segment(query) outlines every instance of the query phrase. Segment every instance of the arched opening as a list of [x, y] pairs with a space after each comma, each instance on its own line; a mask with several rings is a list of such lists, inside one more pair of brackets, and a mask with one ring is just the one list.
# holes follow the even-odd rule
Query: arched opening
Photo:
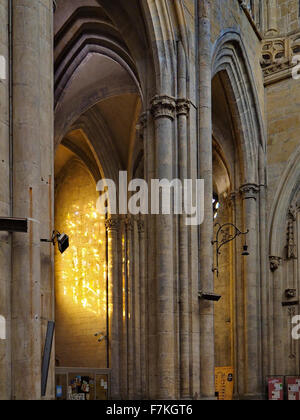
[[297, 292], [299, 285], [299, 279], [300, 265], [299, 261], [300, 239], [300, 148], [298, 147], [288, 161], [280, 183], [275, 194], [273, 205], [270, 212], [269, 239], [269, 261], [270, 265], [269, 278], [269, 294], [271, 298], [268, 314], [269, 328], [273, 335], [273, 343], [269, 344], [268, 349], [270, 360], [270, 365], [274, 374], [294, 375], [299, 373], [300, 348], [297, 340], [293, 338], [293, 318], [299, 314], [299, 302]]
[[233, 225], [242, 232], [247, 232], [247, 253], [243, 249], [245, 237], [240, 234], [231, 243], [226, 245], [230, 256], [224, 267], [226, 274], [231, 281], [230, 291], [232, 306], [230, 322], [231, 339], [226, 341], [231, 345], [230, 353], [226, 350], [225, 354], [231, 354], [234, 371], [234, 397], [254, 399], [262, 397], [264, 379], [269, 361], [265, 357], [264, 349], [268, 347], [267, 336], [266, 312], [259, 306], [261, 302], [267, 300], [265, 251], [264, 246], [266, 239], [265, 234], [266, 230], [264, 213], [266, 180], [264, 170], [265, 150], [264, 133], [260, 111], [260, 105], [247, 55], [240, 35], [233, 30], [229, 30], [218, 40], [213, 60], [213, 81], [212, 85], [213, 105], [213, 134], [219, 145], [230, 182], [230, 188], [227, 193], [230, 211], [225, 217], [231, 217]]
[[98, 1], [81, 2], [66, 1], [59, 3], [55, 13], [55, 221], [55, 230], [69, 234], [70, 248], [63, 254], [55, 252], [56, 372], [57, 399], [104, 399], [120, 397], [120, 376], [121, 366], [120, 353], [122, 342], [121, 328], [131, 314], [126, 298], [128, 278], [125, 229], [109, 219], [110, 215], [98, 215], [96, 204], [99, 194], [95, 188], [101, 178], [113, 179], [118, 189], [118, 175], [120, 170], [127, 170], [130, 174], [134, 170], [136, 155], [136, 129], [142, 106], [142, 95], [135, 65], [128, 46], [122, 35], [118, 25], [112, 18], [115, 12]]
[[[55, 227], [58, 232], [66, 232], [69, 236], [70, 246], [62, 255], [56, 247], [55, 256], [55, 304], [56, 324], [55, 361], [58, 371], [56, 377], [56, 385], [62, 387], [60, 392], [56, 393], [58, 398], [82, 398], [87, 396], [91, 399], [103, 399], [108, 398], [106, 388], [97, 386], [97, 375], [99, 383], [100, 369], [108, 369], [109, 365], [108, 354], [108, 315], [109, 311], [107, 291], [108, 287], [105, 217], [97, 212], [96, 203], [98, 196], [96, 189], [96, 182], [89, 167], [73, 152], [65, 146], [59, 145], [56, 155]], [[107, 375], [101, 375], [102, 383], [107, 383]]]
[[[236, 131], [238, 124], [237, 112], [232, 94], [229, 80], [226, 71], [221, 71], [215, 75], [212, 81], [212, 111], [213, 133], [213, 185], [215, 197], [218, 201], [218, 210], [214, 214], [214, 234], [216, 238], [218, 230], [222, 227], [218, 245], [234, 236], [236, 232], [234, 226], [244, 232], [244, 224], [243, 209], [239, 189], [243, 182], [244, 176], [244, 168], [240, 143]], [[240, 328], [243, 316], [242, 310], [244, 289], [243, 282], [243, 267], [244, 262], [241, 256], [243, 240], [238, 236], [235, 240], [226, 242], [220, 249], [220, 253], [217, 258], [217, 250], [214, 246], [214, 289], [216, 294], [222, 297], [215, 307], [214, 322], [215, 352], [215, 359], [216, 375], [220, 372], [229, 372], [233, 374], [233, 382], [232, 393], [225, 398], [233, 398], [237, 392], [240, 372], [238, 358], [242, 357], [239, 345], [242, 334]]]

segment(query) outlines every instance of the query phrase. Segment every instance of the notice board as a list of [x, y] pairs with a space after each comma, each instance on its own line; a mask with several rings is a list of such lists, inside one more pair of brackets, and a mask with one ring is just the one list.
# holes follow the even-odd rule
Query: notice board
[[268, 377], [267, 382], [268, 380], [268, 399], [276, 401], [277, 400], [284, 400], [284, 378], [282, 377]]
[[294, 400], [292, 401], [300, 400], [300, 377], [288, 377], [286, 378], [287, 394], [288, 400]]
[[215, 368], [215, 381], [216, 393], [218, 400], [232, 400], [233, 398], [234, 386], [234, 371], [233, 367], [219, 367]]

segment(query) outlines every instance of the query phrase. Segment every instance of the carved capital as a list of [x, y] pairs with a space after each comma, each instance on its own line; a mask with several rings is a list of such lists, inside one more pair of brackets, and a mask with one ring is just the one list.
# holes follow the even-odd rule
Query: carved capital
[[188, 116], [190, 109], [190, 101], [186, 99], [182, 98], [176, 101], [176, 108], [177, 116], [181, 115]]
[[137, 222], [138, 230], [139, 234], [143, 234], [145, 231], [145, 224], [143, 220], [138, 220]]
[[233, 191], [229, 193], [226, 199], [229, 205], [231, 206], [235, 204], [236, 202], [236, 200], [238, 196], [238, 192], [234, 191]]
[[118, 217], [111, 217], [106, 220], [105, 225], [108, 232], [111, 231], [118, 231], [120, 227], [120, 221]]
[[132, 217], [126, 217], [124, 221], [126, 230], [128, 232], [132, 232], [134, 229], [134, 221]]
[[258, 193], [259, 193], [260, 189], [258, 185], [257, 184], [253, 184], [249, 183], [240, 187], [240, 193], [242, 196], [242, 197], [244, 200], [249, 199], [255, 199], [255, 201]]
[[156, 96], [152, 99], [151, 104], [151, 112], [153, 116], [155, 119], [162, 118], [169, 118], [173, 121], [175, 117], [176, 103], [175, 99], [166, 95], [162, 95], [160, 96]]
[[138, 121], [138, 129], [142, 131], [147, 127], [147, 113], [145, 112], [141, 114]]
[[275, 256], [271, 256], [269, 257], [270, 265], [270, 270], [273, 272], [275, 272], [279, 267], [281, 265], [282, 259], [283, 258]]

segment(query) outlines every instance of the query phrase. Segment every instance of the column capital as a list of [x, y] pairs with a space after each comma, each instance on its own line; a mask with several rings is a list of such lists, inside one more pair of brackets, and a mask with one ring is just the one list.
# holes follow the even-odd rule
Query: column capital
[[228, 202], [233, 203], [235, 202], [238, 196], [238, 192], [236, 191], [231, 191], [230, 193], [229, 191], [227, 198]]
[[142, 141], [144, 140], [145, 129], [147, 128], [147, 121], [148, 117], [147, 112], [145, 112], [141, 114], [138, 120], [137, 126], [136, 127], [138, 131], [139, 136]]
[[127, 216], [124, 220], [125, 227], [127, 232], [132, 232], [134, 229], [134, 220], [132, 216], [131, 217]]
[[151, 112], [153, 116], [155, 119], [162, 118], [169, 118], [172, 120], [176, 119], [175, 118], [176, 102], [174, 97], [172, 97], [165, 95], [156, 95], [151, 101]]
[[190, 109], [190, 101], [184, 98], [178, 98], [176, 102], [176, 108], [177, 116], [181, 115], [188, 116]]
[[140, 130], [144, 130], [147, 126], [147, 121], [148, 117], [147, 112], [143, 112], [140, 116], [138, 120], [138, 125]]
[[281, 264], [282, 260], [282, 258], [277, 256], [269, 256], [270, 266], [270, 270], [273, 272], [277, 271], [277, 270]]
[[242, 185], [239, 190], [241, 195], [244, 200], [249, 199], [255, 199], [255, 201], [258, 193], [259, 193], [260, 189], [259, 185], [250, 183], [248, 183], [243, 185]]
[[145, 224], [143, 220], [138, 220], [137, 222], [138, 230], [139, 234], [143, 234], [145, 231]]
[[118, 217], [114, 216], [113, 216], [109, 218], [105, 221], [106, 230], [109, 232], [110, 231], [119, 231], [120, 225], [120, 221]]

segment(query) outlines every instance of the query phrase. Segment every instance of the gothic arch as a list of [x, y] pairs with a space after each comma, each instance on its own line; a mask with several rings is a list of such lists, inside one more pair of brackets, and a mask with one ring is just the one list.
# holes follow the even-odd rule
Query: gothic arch
[[284, 175], [283, 173], [282, 179], [275, 195], [273, 206], [270, 214], [269, 237], [270, 237], [269, 248], [270, 256], [275, 256], [282, 257], [283, 252], [286, 228], [286, 224], [289, 208], [300, 192], [300, 147], [298, 147], [289, 160]]
[[223, 33], [219, 39], [215, 42], [212, 58], [212, 76], [214, 77], [217, 73], [222, 72], [226, 75], [225, 80], [230, 97], [233, 118], [238, 144], [241, 148], [241, 158], [244, 168], [244, 183], [253, 183], [260, 184], [259, 175], [259, 150], [260, 146], [265, 152], [265, 133], [260, 108], [258, 97], [250, 64], [243, 41], [239, 33], [233, 29], [229, 29]]

